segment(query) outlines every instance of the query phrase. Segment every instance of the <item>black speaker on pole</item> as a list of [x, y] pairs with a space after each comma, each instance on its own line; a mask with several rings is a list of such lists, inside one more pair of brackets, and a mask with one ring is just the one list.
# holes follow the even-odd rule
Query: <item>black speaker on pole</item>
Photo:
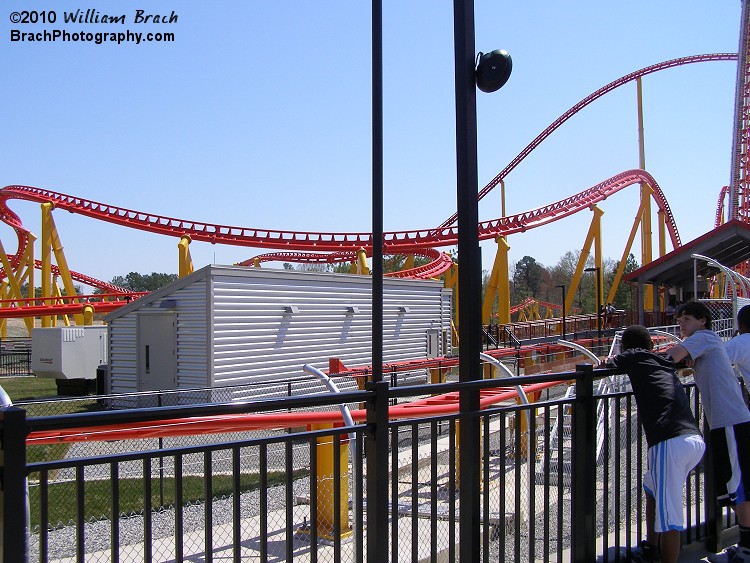
[[495, 50], [489, 53], [479, 53], [477, 57], [476, 74], [476, 82], [479, 89], [484, 92], [489, 93], [494, 92], [501, 88], [507, 81], [510, 76], [512, 69], [512, 60], [510, 54], [504, 50]]

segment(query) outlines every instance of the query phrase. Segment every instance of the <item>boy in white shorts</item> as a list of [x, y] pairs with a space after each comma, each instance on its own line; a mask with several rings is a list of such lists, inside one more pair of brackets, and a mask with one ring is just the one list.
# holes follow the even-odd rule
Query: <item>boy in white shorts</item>
[[621, 353], [606, 362], [626, 372], [630, 380], [648, 446], [648, 468], [644, 474], [643, 485], [646, 495], [647, 540], [640, 542], [640, 549], [631, 551], [629, 561], [660, 561], [664, 563], [677, 563], [680, 551], [680, 531], [686, 528], [683, 506], [683, 489], [689, 473], [700, 461], [706, 448], [683, 387], [676, 375], [674, 364], [670, 358], [652, 352], [653, 343], [647, 329], [639, 324], [625, 328], [621, 337]]
[[728, 547], [724, 552], [707, 556], [710, 562], [750, 563], [750, 411], [744, 401], [739, 383], [733, 369], [722, 340], [711, 328], [711, 312], [702, 302], [692, 301], [680, 306], [675, 315], [684, 339], [682, 343], [671, 348], [667, 352], [675, 361], [690, 360], [694, 362], [694, 377], [709, 426], [718, 501], [721, 506], [732, 506], [736, 515], [740, 531], [739, 545]]

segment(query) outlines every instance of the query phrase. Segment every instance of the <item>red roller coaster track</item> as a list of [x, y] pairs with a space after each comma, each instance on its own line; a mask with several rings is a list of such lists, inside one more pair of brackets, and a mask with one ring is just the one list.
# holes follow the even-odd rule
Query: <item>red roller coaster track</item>
[[[340, 411], [310, 411], [286, 413], [221, 415], [172, 419], [142, 423], [131, 423], [33, 432], [28, 435], [26, 440], [28, 445], [53, 444], [67, 442], [102, 441], [202, 435], [235, 432], [246, 432], [252, 430], [300, 427], [315, 424], [344, 424]], [[413, 402], [389, 407], [390, 420], [398, 419], [421, 418], [438, 415], [458, 413], [458, 391], [436, 396]], [[501, 402], [515, 399], [519, 395], [515, 387], [480, 390], [480, 408], [484, 409]], [[561, 384], [559, 382], [524, 385], [524, 391], [528, 394]], [[356, 410], [350, 413], [354, 422], [365, 422], [366, 410]]]
[[[0, 220], [14, 228], [18, 237], [18, 252], [13, 258], [17, 265], [28, 239], [20, 218], [7, 207], [8, 199], [19, 199], [43, 203], [50, 202], [61, 209], [131, 228], [177, 237], [188, 235], [194, 240], [240, 246], [285, 249], [280, 253], [260, 256], [259, 260], [282, 259], [316, 262], [352, 260], [360, 248], [371, 249], [370, 233], [340, 233], [300, 232], [225, 226], [178, 219], [127, 209], [33, 187], [13, 185], [0, 189]], [[629, 170], [567, 198], [536, 209], [479, 223], [479, 240], [488, 240], [542, 226], [587, 209], [629, 185], [647, 183], [654, 191], [653, 197], [664, 216], [673, 246], [680, 246], [680, 240], [674, 218], [664, 195], [653, 177], [643, 170]], [[245, 415], [162, 421], [150, 427], [111, 427], [64, 433], [35, 433], [28, 438], [32, 443], [142, 437], [148, 434], [159, 436], [223, 432], [241, 429], [278, 427], [282, 424], [307, 424], [314, 421], [310, 412], [278, 415]], [[392, 232], [384, 234], [384, 252], [391, 254], [419, 254], [435, 259], [431, 264], [396, 274], [430, 278], [450, 268], [451, 259], [433, 248], [457, 244], [458, 232], [454, 215], [436, 229]], [[585, 98], [562, 115], [538, 136], [477, 194], [480, 201], [539, 144], [573, 115], [601, 96], [630, 81], [660, 70], [697, 62], [738, 59], [736, 54], [710, 54], [676, 59], [648, 67], [616, 80]], [[450, 412], [457, 408], [456, 396], [450, 394], [392, 408], [391, 417], [404, 418]], [[517, 396], [516, 390], [503, 389], [482, 396], [482, 405], [486, 406]], [[112, 290], [111, 285], [74, 273], [74, 279]], [[338, 413], [324, 413], [325, 422], [339, 422], [341, 418]], [[354, 419], [360, 421], [363, 415], [357, 410]], [[319, 252], [330, 252], [334, 255], [323, 255]]]
[[[0, 190], [0, 208], [3, 219], [8, 216], [7, 201], [12, 198], [42, 203], [51, 202], [58, 208], [104, 221], [153, 233], [181, 237], [188, 234], [192, 240], [231, 245], [254, 247], [285, 247], [291, 250], [311, 250], [339, 252], [348, 249], [370, 248], [370, 233], [334, 233], [285, 231], [216, 225], [178, 219], [127, 209], [28, 186], [11, 185]], [[529, 211], [481, 222], [478, 227], [480, 240], [488, 240], [542, 226], [584, 210], [632, 184], [648, 183], [654, 190], [654, 197], [660, 209], [668, 219], [668, 228], [673, 245], [680, 245], [679, 235], [667, 201], [654, 178], [644, 170], [631, 170], [619, 174], [584, 191], [551, 204]], [[423, 251], [428, 248], [455, 245], [458, 240], [458, 227], [452, 226], [437, 230], [420, 230], [389, 232], [384, 235], [384, 252], [392, 254], [406, 254]], [[19, 251], [25, 247], [26, 236], [19, 236]]]
[[[479, 201], [495, 187], [543, 141], [564, 123], [579, 111], [599, 98], [621, 86], [639, 78], [658, 71], [694, 63], [714, 61], [735, 61], [739, 58], [736, 53], [720, 53], [718, 54], [707, 54], [697, 55], [670, 60], [647, 67], [624, 76], [606, 85], [580, 101], [565, 112], [559, 117], [530, 143], [491, 181], [478, 193]], [[442, 228], [455, 223], [458, 215], [454, 214], [441, 224], [438, 228]]]
[[[14, 228], [18, 237], [18, 251], [13, 260], [19, 260], [27, 241], [27, 232], [18, 216], [7, 207], [8, 199], [18, 199], [43, 203], [51, 202], [58, 208], [100, 220], [153, 233], [177, 237], [189, 235], [192, 240], [229, 245], [282, 249], [286, 252], [297, 251], [309, 254], [285, 255], [300, 260], [321, 261], [321, 252], [342, 253], [326, 257], [329, 262], [338, 256], [362, 248], [369, 250], [372, 242], [370, 233], [303, 232], [229, 226], [179, 219], [115, 206], [30, 186], [10, 185], [0, 190], [0, 220]], [[666, 218], [668, 230], [673, 246], [680, 246], [680, 240], [674, 218], [664, 195], [653, 177], [643, 170], [629, 170], [567, 198], [536, 209], [479, 223], [479, 240], [488, 240], [542, 226], [587, 209], [629, 185], [647, 183], [653, 188], [655, 201]], [[698, 62], [736, 60], [738, 55], [725, 53], [699, 55], [671, 60], [636, 71], [605, 86], [582, 100], [567, 111], [539, 135], [486, 186], [479, 192], [479, 200], [486, 195], [540, 143], [573, 115], [601, 96], [635, 79], [660, 70]], [[453, 245], [459, 240], [454, 216], [435, 229], [388, 232], [384, 236], [384, 252], [388, 254], [427, 253], [431, 249]], [[432, 277], [444, 272], [450, 265], [450, 258], [438, 252], [434, 263], [395, 274], [414, 277]], [[108, 290], [120, 289], [74, 272], [74, 279]], [[275, 256], [285, 256], [283, 252]]]

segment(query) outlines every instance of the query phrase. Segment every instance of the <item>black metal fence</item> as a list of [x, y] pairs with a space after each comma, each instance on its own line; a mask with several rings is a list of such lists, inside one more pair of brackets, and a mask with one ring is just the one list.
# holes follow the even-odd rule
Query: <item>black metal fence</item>
[[[231, 404], [135, 409], [28, 418], [21, 407], [0, 409], [3, 451], [3, 561], [276, 561], [280, 560], [331, 561], [589, 561], [638, 542], [645, 532], [642, 482], [646, 450], [633, 398], [613, 371], [581, 366], [574, 372], [472, 382], [391, 388], [387, 383], [371, 384], [366, 391]], [[298, 428], [296, 432], [243, 429], [242, 422], [231, 422], [233, 433], [168, 437], [153, 429], [134, 440], [94, 442], [103, 425], [131, 427], [189, 417], [240, 417], [249, 426], [258, 414], [283, 419], [285, 414], [360, 405], [366, 404], [366, 423], [352, 426]], [[497, 387], [571, 380], [536, 396], [530, 404], [507, 403], [475, 411], [388, 420], [388, 406], [436, 394], [486, 391]], [[716, 542], [721, 529], [733, 523], [727, 513], [720, 513], [705, 490], [712, 485], [701, 464], [688, 478], [685, 501], [688, 528], [682, 542]], [[89, 429], [91, 439], [70, 444], [27, 445], [27, 438], [70, 428]], [[475, 494], [460, 482], [467, 464], [479, 468], [480, 482]], [[466, 448], [464, 425], [475, 427], [474, 448]], [[702, 419], [697, 390], [688, 386], [696, 414]], [[28, 522], [20, 516], [25, 503], [28, 507]]]
[[0, 377], [7, 376], [25, 376], [32, 375], [31, 364], [31, 340], [28, 338], [6, 338], [0, 340]]

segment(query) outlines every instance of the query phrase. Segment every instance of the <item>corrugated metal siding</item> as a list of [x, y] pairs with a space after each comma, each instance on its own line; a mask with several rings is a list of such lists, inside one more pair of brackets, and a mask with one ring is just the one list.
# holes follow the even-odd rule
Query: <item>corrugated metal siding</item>
[[[328, 358], [337, 357], [350, 366], [371, 364], [371, 288], [369, 279], [355, 276], [325, 276], [249, 277], [216, 274], [213, 279], [214, 351], [214, 380], [217, 385], [237, 384], [293, 376], [300, 373], [305, 362], [324, 370], [328, 368]], [[393, 362], [424, 358], [426, 351], [426, 332], [428, 328], [440, 328], [444, 314], [441, 301], [442, 285], [437, 282], [416, 282], [412, 280], [384, 280], [384, 362]], [[284, 307], [298, 307], [297, 313], [284, 313]], [[347, 313], [347, 307], [356, 307], [359, 312]], [[400, 307], [408, 308], [407, 312], [399, 312]]]
[[[205, 278], [194, 282], [148, 304], [147, 308], [137, 309], [110, 321], [110, 376], [113, 393], [138, 391], [137, 370], [137, 342], [136, 319], [140, 310], [158, 310], [163, 304], [176, 311], [177, 350], [176, 351], [177, 387], [182, 389], [209, 386], [209, 361], [207, 297], [207, 283]], [[163, 303], [168, 300], [174, 303]]]
[[137, 372], [136, 339], [136, 318], [134, 314], [110, 321], [108, 330], [109, 350], [109, 365], [110, 393], [130, 393], [138, 391]]
[[178, 388], [191, 388], [207, 386], [211, 384], [209, 368], [209, 334], [208, 291], [209, 285], [206, 279], [201, 279], [169, 295], [168, 299], [176, 301], [177, 320], [177, 376]]
[[[371, 365], [371, 281], [369, 277], [210, 266], [177, 283], [174, 291], [165, 290], [144, 298], [141, 307], [135, 306], [110, 319], [110, 370], [113, 392], [137, 391], [136, 318], [140, 311], [157, 309], [165, 305], [177, 312], [177, 388], [236, 385], [299, 376], [305, 363], [327, 371], [329, 358], [338, 357], [349, 367]], [[384, 361], [388, 363], [426, 358], [427, 329], [450, 330], [451, 295], [440, 282], [394, 279], [385, 279], [384, 284]], [[285, 307], [295, 307], [298, 312], [286, 313]], [[357, 312], [346, 312], [349, 307], [357, 308]]]

